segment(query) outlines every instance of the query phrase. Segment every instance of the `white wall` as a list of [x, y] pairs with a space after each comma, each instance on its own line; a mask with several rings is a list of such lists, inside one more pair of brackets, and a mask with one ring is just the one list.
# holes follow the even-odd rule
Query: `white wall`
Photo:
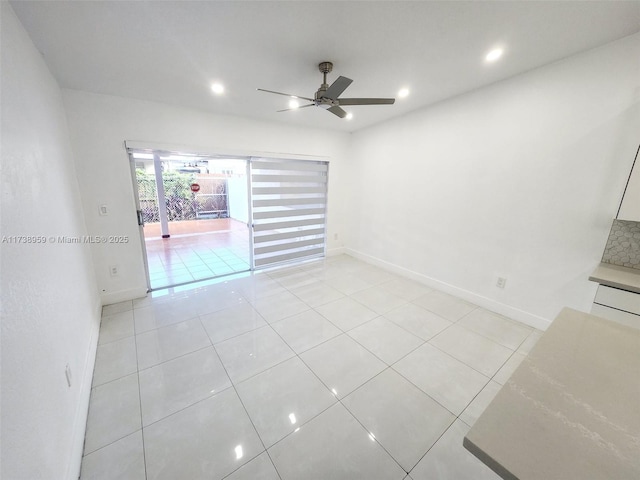
[[[2, 364], [1, 415], [1, 439], [2, 447], [0, 477], [7, 480], [78, 479], [100, 316], [100, 306], [89, 248], [85, 245], [61, 245], [48, 241], [49, 236], [82, 236], [86, 232], [60, 89], [8, 3], [3, 1], [1, 5], [1, 78], [2, 198], [1, 235], [5, 238], [12, 236], [44, 236], [47, 241], [44, 245], [1, 243]], [[72, 385], [68, 388], [64, 368], [68, 363], [72, 372]]]
[[233, 176], [228, 178], [227, 189], [228, 187], [228, 205], [230, 218], [237, 220], [246, 224], [250, 223], [248, 215], [249, 210], [248, 199], [248, 186], [246, 176]]
[[[104, 304], [144, 295], [146, 288], [143, 263], [135, 212], [133, 190], [128, 158], [123, 145], [124, 140], [135, 140], [139, 143], [179, 145], [188, 151], [194, 149], [219, 154], [256, 153], [275, 157], [287, 155], [327, 157], [331, 164], [328, 215], [328, 230], [330, 239], [342, 230], [341, 207], [344, 188], [343, 169], [343, 154], [350, 136], [346, 134], [294, 127], [202, 112], [163, 104], [63, 89], [63, 95], [74, 150], [87, 226], [92, 235], [125, 235], [133, 239], [127, 244], [107, 245], [94, 245], [92, 250], [98, 283]], [[99, 204], [108, 204], [110, 215], [98, 216]], [[342, 234], [338, 241], [329, 240], [328, 249], [341, 248]], [[110, 265], [117, 265], [121, 273], [113, 278], [108, 271]]]
[[628, 183], [626, 185], [626, 189], [620, 205], [620, 209], [618, 215], [618, 219], [623, 220], [640, 221], [640, 162], [636, 159], [635, 164], [629, 173]]
[[[635, 35], [368, 129], [353, 135], [349, 178], [353, 179], [346, 245], [352, 253], [402, 269], [425, 282], [520, 320], [543, 327], [566, 305], [588, 312], [595, 293], [595, 285], [586, 279], [599, 262], [640, 138], [640, 35]], [[497, 274], [508, 277], [504, 291], [495, 287]]]

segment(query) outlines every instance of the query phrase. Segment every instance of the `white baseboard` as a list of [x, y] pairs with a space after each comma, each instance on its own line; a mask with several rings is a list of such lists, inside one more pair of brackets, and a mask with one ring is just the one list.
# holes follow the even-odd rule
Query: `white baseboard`
[[79, 387], [78, 402], [74, 422], [72, 445], [72, 450], [70, 454], [69, 466], [66, 478], [69, 480], [77, 480], [80, 476], [80, 474], [88, 414], [92, 383], [96, 356], [101, 317], [102, 304], [98, 301], [94, 311], [93, 325], [85, 359]]
[[106, 293], [101, 293], [101, 301], [103, 306], [144, 297], [147, 295], [147, 291], [145, 287], [137, 288]]
[[486, 309], [540, 330], [546, 330], [552, 321], [536, 315], [502, 303], [497, 301], [460, 288], [383, 260], [378, 258], [349, 248], [345, 248], [344, 253], [366, 262], [402, 276], [416, 281], [429, 287], [457, 297]]

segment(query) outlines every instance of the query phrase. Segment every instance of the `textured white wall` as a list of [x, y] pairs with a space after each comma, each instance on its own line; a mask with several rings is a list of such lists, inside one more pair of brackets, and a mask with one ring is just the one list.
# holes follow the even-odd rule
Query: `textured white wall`
[[622, 220], [640, 221], [640, 160], [636, 160], [634, 167], [630, 174], [624, 195], [620, 207], [618, 218]]
[[[50, 243], [49, 236], [82, 236], [86, 232], [60, 89], [7, 2], [1, 4], [1, 80], [2, 196], [1, 235], [5, 238], [13, 236], [44, 236], [48, 243], [35, 245], [1, 243], [2, 366], [1, 389], [1, 443], [2, 447], [0, 477], [7, 480], [76, 479], [79, 473], [90, 387], [100, 315], [100, 306], [89, 247], [77, 244], [65, 245]], [[68, 388], [64, 368], [68, 363], [72, 372], [72, 385]]]
[[[223, 116], [162, 104], [70, 90], [62, 90], [76, 159], [87, 226], [92, 235], [127, 235], [133, 240], [127, 244], [93, 246], [93, 255], [97, 278], [103, 302], [110, 303], [143, 295], [146, 289], [141, 248], [135, 214], [133, 188], [128, 157], [123, 145], [124, 140], [134, 140], [140, 143], [178, 145], [186, 150], [199, 149], [222, 154], [257, 153], [275, 157], [282, 155], [326, 157], [331, 163], [328, 214], [329, 250], [341, 247], [341, 234], [338, 240], [333, 240], [335, 233], [340, 233], [342, 228], [342, 199], [344, 195], [343, 158], [349, 138], [348, 134], [294, 127], [227, 116]], [[111, 213], [107, 216], [100, 216], [97, 209], [99, 204], [107, 204]], [[109, 265], [118, 265], [121, 273], [116, 278], [109, 275]]]
[[[600, 260], [640, 138], [640, 38], [638, 34], [365, 130], [354, 134], [348, 175], [353, 185], [349, 206], [347, 247], [354, 253], [404, 269], [427, 282], [475, 302], [533, 324], [543, 326], [566, 305], [588, 312], [595, 293], [595, 285], [586, 279]], [[504, 291], [495, 287], [496, 275], [508, 277]]]

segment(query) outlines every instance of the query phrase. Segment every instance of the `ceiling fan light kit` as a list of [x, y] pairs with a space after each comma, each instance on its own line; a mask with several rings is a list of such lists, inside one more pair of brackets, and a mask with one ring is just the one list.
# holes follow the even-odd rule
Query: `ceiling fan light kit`
[[333, 68], [333, 62], [324, 61], [317, 66], [323, 75], [323, 82], [312, 98], [258, 88], [257, 90], [270, 93], [287, 96], [296, 99], [300, 99], [312, 102], [308, 104], [280, 110], [278, 112], [297, 110], [301, 108], [314, 106], [322, 108], [341, 118], [347, 117], [347, 112], [340, 106], [361, 105], [390, 105], [395, 102], [395, 98], [338, 98], [353, 81], [346, 77], [340, 76], [329, 86], [327, 82], [327, 74], [331, 72]]

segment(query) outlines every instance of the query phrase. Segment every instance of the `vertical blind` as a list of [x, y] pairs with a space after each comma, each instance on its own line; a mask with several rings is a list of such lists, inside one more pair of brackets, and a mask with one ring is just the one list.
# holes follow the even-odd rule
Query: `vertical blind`
[[285, 262], [323, 256], [325, 248], [326, 201], [327, 196], [328, 162], [263, 159], [255, 159], [250, 162], [251, 176], [253, 243], [253, 258], [254, 268], [262, 268]]

